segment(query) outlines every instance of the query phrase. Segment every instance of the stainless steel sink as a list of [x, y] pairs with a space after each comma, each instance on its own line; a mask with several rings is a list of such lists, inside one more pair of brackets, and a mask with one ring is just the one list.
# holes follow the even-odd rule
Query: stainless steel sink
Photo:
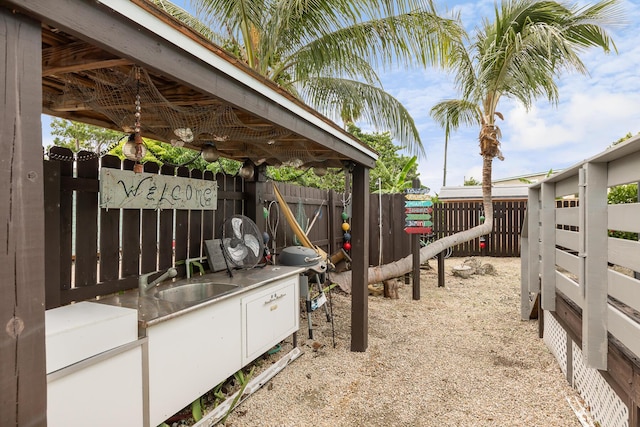
[[224, 284], [212, 282], [203, 282], [199, 283], [189, 283], [166, 289], [156, 292], [154, 296], [159, 299], [177, 303], [186, 303], [210, 300], [211, 299], [227, 294], [238, 288], [238, 285], [228, 284]]

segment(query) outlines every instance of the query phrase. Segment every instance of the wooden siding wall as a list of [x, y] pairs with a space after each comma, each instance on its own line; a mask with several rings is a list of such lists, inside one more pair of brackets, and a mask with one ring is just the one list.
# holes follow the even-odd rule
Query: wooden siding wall
[[[452, 256], [457, 257], [475, 256], [512, 257], [520, 257], [520, 232], [523, 223], [527, 201], [494, 201], [494, 221], [492, 233], [486, 236], [486, 247], [481, 250], [479, 238], [458, 245], [453, 248]], [[467, 202], [445, 202], [434, 205], [434, 232], [438, 238], [445, 237], [468, 229], [480, 224], [480, 217], [483, 211], [482, 202], [478, 201], [471, 201]]]

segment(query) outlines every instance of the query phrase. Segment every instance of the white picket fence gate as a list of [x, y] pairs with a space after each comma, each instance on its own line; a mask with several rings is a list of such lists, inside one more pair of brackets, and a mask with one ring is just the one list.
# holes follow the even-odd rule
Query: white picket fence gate
[[[640, 233], [640, 203], [607, 205], [607, 193], [614, 186], [640, 182], [640, 137], [636, 136], [529, 188], [528, 209], [521, 237], [522, 280], [521, 285], [521, 316], [529, 320], [533, 303], [538, 295], [544, 315], [544, 338], [570, 382], [580, 393], [590, 407], [595, 419], [603, 426], [640, 426], [638, 411], [640, 383], [640, 280], [636, 279], [640, 266], [640, 242], [608, 237], [608, 230]], [[557, 300], [572, 308], [581, 322], [573, 332], [562, 313], [556, 313]], [[613, 366], [609, 349], [612, 344], [626, 356], [623, 366], [630, 372], [618, 373], [618, 365]], [[564, 199], [575, 199], [578, 203], [559, 203]]]

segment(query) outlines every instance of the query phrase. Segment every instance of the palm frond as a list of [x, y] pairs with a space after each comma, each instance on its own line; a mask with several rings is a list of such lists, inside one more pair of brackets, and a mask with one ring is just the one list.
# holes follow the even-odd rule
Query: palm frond
[[430, 115], [445, 131], [445, 137], [449, 137], [451, 132], [455, 131], [462, 126], [474, 126], [480, 124], [482, 114], [479, 106], [473, 102], [463, 99], [450, 99], [439, 102], [430, 109]]
[[213, 32], [208, 25], [207, 25], [201, 20], [197, 18], [182, 8], [174, 4], [168, 0], [149, 0], [166, 12], [187, 26], [196, 31], [209, 40], [217, 44], [222, 44], [223, 40], [218, 33]]
[[[410, 13], [362, 22], [314, 33], [301, 38], [303, 43], [299, 45], [300, 51], [305, 50], [322, 62], [342, 63], [355, 56], [361, 57], [368, 62], [386, 68], [416, 65], [441, 65], [448, 64], [450, 60], [449, 56], [455, 42], [461, 36], [461, 29], [456, 21], [439, 17], [431, 12], [418, 11]], [[300, 52], [291, 52], [292, 56]]]
[[299, 90], [302, 99], [321, 113], [338, 122], [342, 118], [336, 116], [346, 108], [351, 111], [361, 111], [361, 116], [356, 118], [371, 124], [378, 129], [389, 131], [393, 137], [401, 143], [411, 154], [424, 157], [425, 153], [415, 122], [404, 106], [395, 98], [380, 88], [354, 80], [326, 77], [316, 77], [301, 83]]

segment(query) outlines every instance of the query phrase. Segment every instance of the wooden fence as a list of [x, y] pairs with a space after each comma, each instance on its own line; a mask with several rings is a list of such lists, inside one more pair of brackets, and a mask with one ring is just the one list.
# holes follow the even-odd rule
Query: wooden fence
[[[185, 260], [205, 257], [204, 240], [221, 237], [224, 220], [232, 215], [245, 213], [247, 208], [245, 183], [238, 177], [195, 170], [190, 171], [186, 168], [160, 167], [152, 163], [144, 164], [144, 172], [218, 181], [218, 210], [197, 210], [107, 209], [99, 207], [99, 167], [133, 170], [133, 162], [106, 155], [99, 161], [95, 158], [74, 163], [70, 161], [48, 160], [44, 162], [45, 184], [45, 235], [46, 307], [51, 308], [137, 287], [137, 279], [139, 274], [167, 269], [176, 263], [179, 275], [185, 276]], [[326, 191], [287, 184], [277, 184], [296, 217], [316, 219], [309, 233], [312, 241], [330, 254], [342, 245], [342, 196], [332, 191]], [[267, 216], [257, 216], [256, 220], [261, 230], [269, 230], [271, 240], [268, 245], [277, 254], [283, 247], [297, 244], [293, 233], [276, 204], [272, 186], [267, 183], [260, 198]], [[68, 159], [72, 157], [71, 151], [57, 147], [52, 149], [52, 158]], [[81, 152], [78, 157], [91, 157], [91, 153]]]
[[[529, 188], [528, 220], [522, 236], [522, 279], [521, 316], [528, 320], [534, 307], [543, 309], [539, 314], [545, 341], [557, 358], [570, 383], [577, 387], [599, 424], [610, 426], [640, 426], [640, 287], [637, 274], [640, 270], [640, 242], [607, 236], [609, 231], [640, 233], [640, 203], [607, 204], [608, 191], [613, 187], [640, 181], [640, 137], [635, 137]], [[567, 195], [576, 199], [558, 201]], [[534, 305], [539, 295], [540, 305]]]
[[[485, 237], [486, 247], [481, 250], [479, 238], [458, 245], [453, 248], [452, 256], [461, 257], [471, 256], [518, 257], [520, 253], [520, 234], [527, 205], [526, 201], [519, 200], [515, 201], [494, 201], [494, 218], [493, 231]], [[479, 200], [468, 202], [445, 202], [434, 205], [434, 230], [438, 238], [447, 236], [479, 225], [483, 211], [482, 204]]]
[[[76, 162], [45, 159], [45, 231], [46, 307], [51, 308], [137, 287], [138, 274], [168, 269], [176, 263], [180, 275], [185, 275], [185, 260], [205, 257], [204, 240], [221, 237], [223, 221], [234, 214], [246, 214], [249, 204], [246, 185], [239, 177], [164, 166], [148, 163], [144, 165], [144, 172], [214, 181], [218, 184], [218, 210], [197, 210], [107, 209], [99, 207], [99, 183], [100, 167], [133, 170], [133, 163], [127, 160], [121, 162], [117, 157], [105, 156]], [[310, 240], [329, 254], [339, 253], [344, 243], [343, 212], [347, 212], [349, 224], [359, 220], [352, 217], [348, 201], [342, 193], [279, 183], [278, 187], [293, 214], [308, 232]], [[381, 195], [372, 194], [370, 201], [370, 264], [375, 265], [395, 261], [411, 254], [410, 236], [404, 232], [404, 198], [403, 194]], [[480, 255], [501, 256], [518, 256], [517, 236], [524, 207], [522, 202], [497, 202], [496, 207], [496, 230], [489, 236], [487, 250], [481, 252], [477, 241], [454, 247], [454, 256]], [[299, 244], [277, 203], [272, 183], [262, 183], [258, 193], [259, 204], [255, 216], [258, 227], [269, 234], [268, 248], [276, 255], [285, 247]], [[436, 235], [444, 236], [474, 225], [478, 219], [479, 205], [472, 203], [459, 204], [447, 203], [435, 206]], [[71, 151], [57, 147], [51, 150], [52, 158], [67, 159], [72, 157]], [[91, 157], [91, 153], [80, 152], [78, 157]]]

